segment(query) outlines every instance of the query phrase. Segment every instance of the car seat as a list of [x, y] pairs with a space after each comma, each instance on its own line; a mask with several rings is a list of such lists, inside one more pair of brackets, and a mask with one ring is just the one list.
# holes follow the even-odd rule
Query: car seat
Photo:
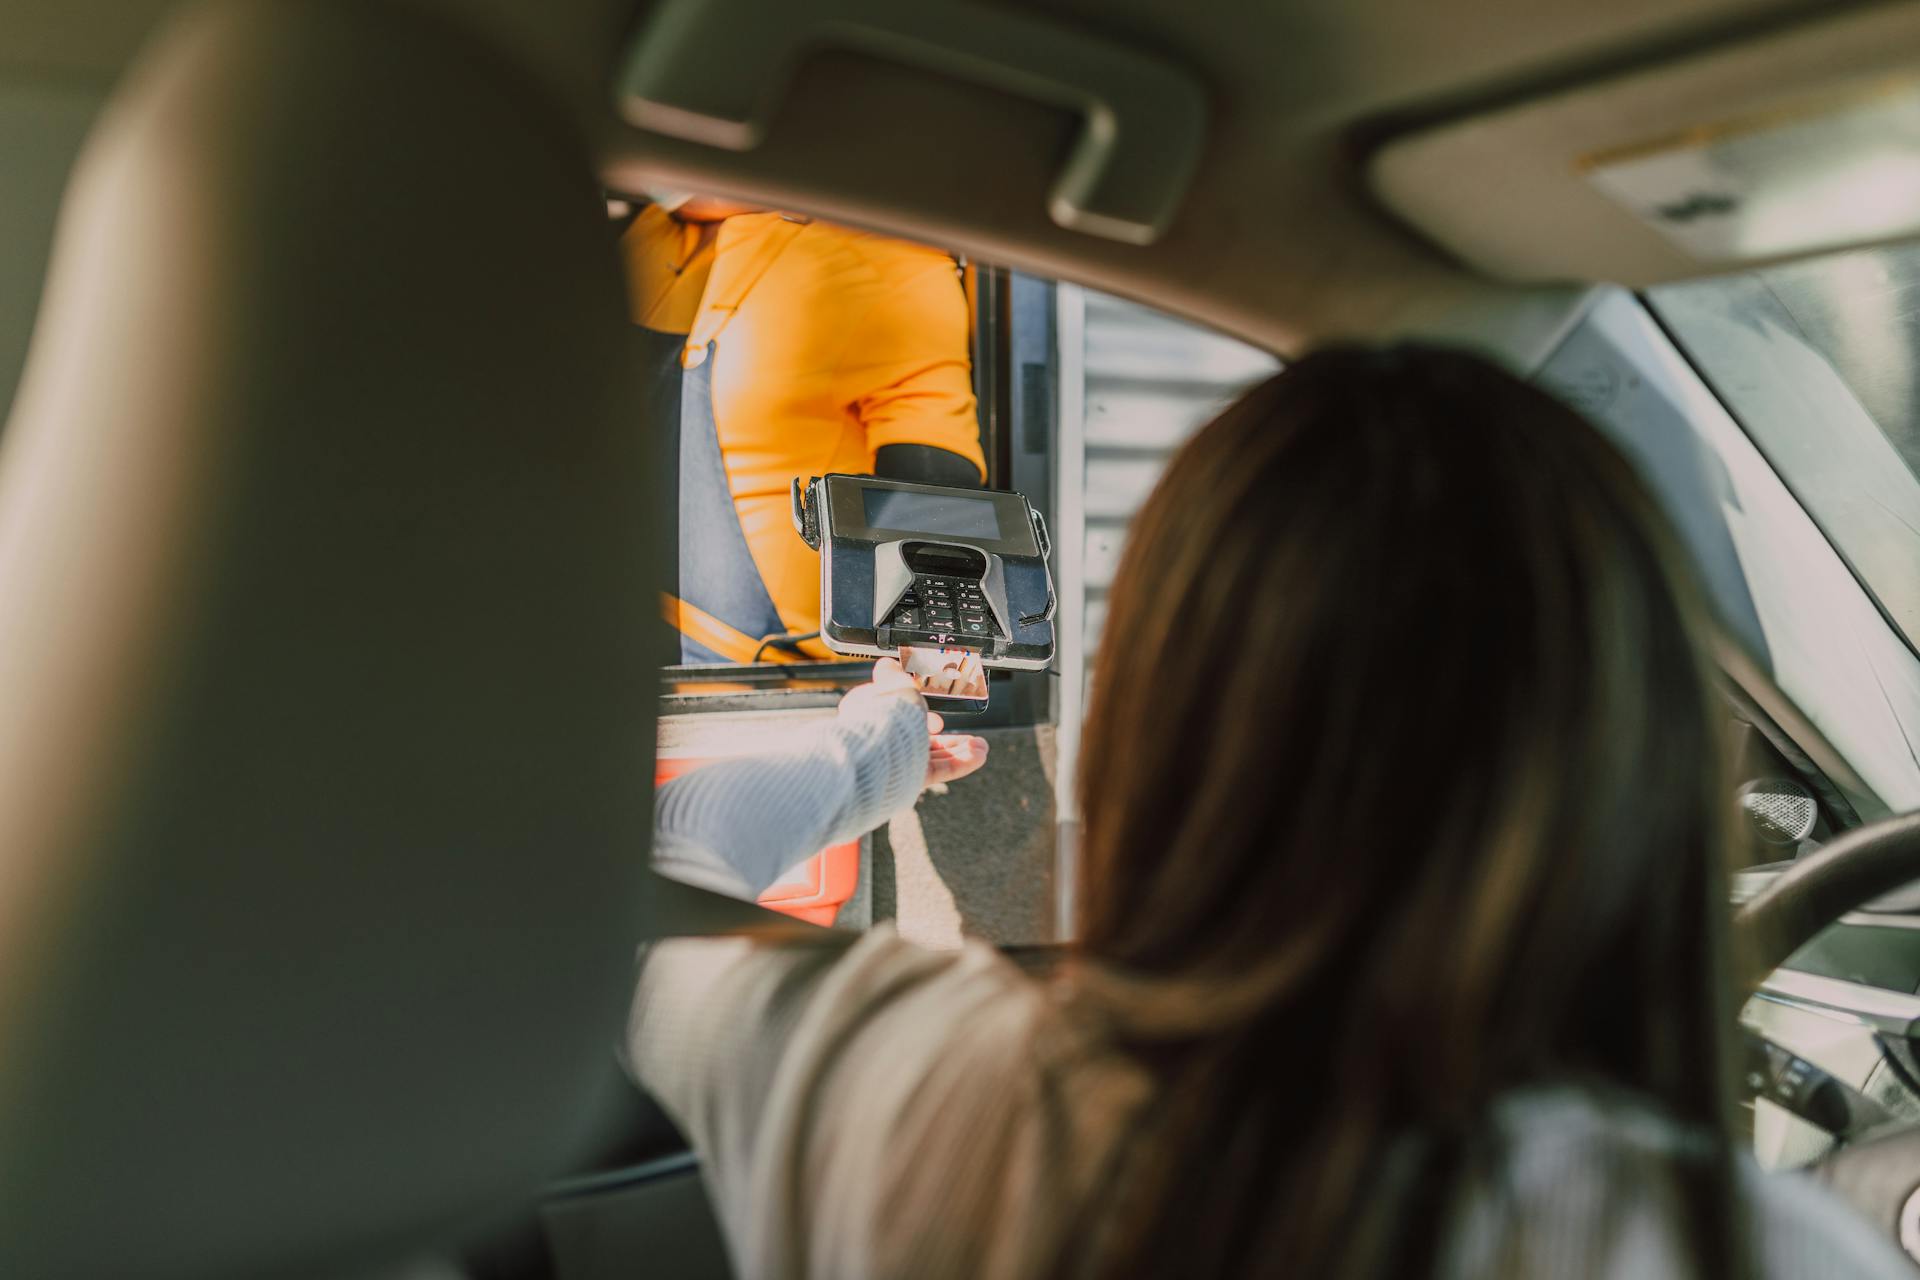
[[660, 638], [644, 519], [645, 444], [623, 371], [624, 299], [586, 142], [550, 94], [499, 51], [432, 12], [375, 0], [224, 0], [173, 20], [106, 107], [69, 186], [28, 362], [0, 451], [0, 1275], [36, 1279], [364, 1274], [437, 1248], [480, 1214], [525, 1199], [592, 1124], [628, 994], [650, 816], [654, 667]]

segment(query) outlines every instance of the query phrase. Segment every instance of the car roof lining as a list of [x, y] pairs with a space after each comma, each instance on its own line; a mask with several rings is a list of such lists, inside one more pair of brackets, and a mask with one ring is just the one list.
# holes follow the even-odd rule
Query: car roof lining
[[[1167, 235], [1149, 247], [1115, 244], [1061, 229], [1048, 220], [1045, 197], [1073, 122], [1063, 114], [993, 92], [847, 54], [824, 52], [803, 64], [768, 137], [756, 150], [737, 154], [644, 132], [617, 118], [611, 87], [627, 41], [651, 6], [626, 0], [420, 0], [478, 24], [560, 90], [595, 136], [608, 184], [632, 190], [656, 181], [758, 198], [938, 242], [977, 257], [1127, 295], [1285, 352], [1331, 337], [1462, 331], [1495, 347], [1525, 348], [1541, 325], [1556, 327], [1577, 291], [1500, 284], [1452, 259], [1367, 190], [1361, 153], [1393, 129], [1616, 69], [1668, 60], [1762, 33], [1777, 36], [1804, 21], [1895, 5], [1767, 0], [1298, 0], [1267, 6], [1170, 6], [1155, 0], [1031, 0], [1030, 10], [1174, 57], [1196, 68], [1212, 89], [1212, 132], [1187, 201]], [[18, 0], [0, 13], [0, 43], [6, 63], [111, 77], [167, 1], [77, 5], [69, 0]], [[1603, 269], [1565, 272], [1575, 282], [1616, 275]], [[1586, 261], [1604, 269], [1610, 249], [1594, 243]], [[901, 137], [941, 140], [903, 148]]]

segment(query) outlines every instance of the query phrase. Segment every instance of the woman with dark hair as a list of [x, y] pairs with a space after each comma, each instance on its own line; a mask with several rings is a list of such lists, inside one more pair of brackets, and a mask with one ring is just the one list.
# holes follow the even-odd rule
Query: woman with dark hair
[[[671, 941], [651, 949], [629, 1029], [630, 1064], [694, 1142], [743, 1276], [1891, 1276], [1911, 1274], [1897, 1252], [1813, 1187], [1762, 1177], [1732, 1140], [1724, 754], [1694, 600], [1668, 527], [1630, 466], [1589, 426], [1549, 396], [1466, 354], [1407, 347], [1320, 352], [1251, 391], [1184, 446], [1134, 525], [1113, 596], [1083, 741], [1081, 933], [1058, 972], [1036, 981], [981, 944], [936, 955], [881, 929], [858, 939]], [[824, 841], [872, 827], [912, 800], [930, 766], [924, 706], [887, 662], [811, 749], [673, 783], [661, 794], [659, 857], [753, 889]], [[967, 740], [937, 738], [931, 767], [953, 777], [980, 754]]]

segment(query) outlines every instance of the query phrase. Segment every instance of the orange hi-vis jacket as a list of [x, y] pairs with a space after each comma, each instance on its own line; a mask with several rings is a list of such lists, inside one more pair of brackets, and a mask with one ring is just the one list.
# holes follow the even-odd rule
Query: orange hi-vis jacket
[[[736, 215], [716, 224], [683, 223], [647, 205], [621, 239], [633, 321], [659, 334], [686, 334], [679, 363], [691, 372], [708, 363], [712, 423], [740, 531], [780, 620], [791, 633], [819, 628], [819, 561], [790, 525], [790, 481], [832, 472], [871, 473], [878, 448], [894, 444], [927, 445], [968, 458], [985, 475], [972, 390], [967, 305], [954, 260], [936, 249], [831, 224], [771, 212]], [[733, 660], [745, 660], [712, 638], [732, 630], [758, 640], [759, 630], [732, 620], [676, 616], [677, 600], [667, 609], [682, 631]], [[829, 657], [815, 640], [803, 652]]]

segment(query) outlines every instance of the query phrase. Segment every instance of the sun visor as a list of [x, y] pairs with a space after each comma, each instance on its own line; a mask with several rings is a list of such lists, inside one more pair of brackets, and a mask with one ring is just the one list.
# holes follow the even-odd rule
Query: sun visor
[[1886, 6], [1716, 49], [1449, 122], [1398, 138], [1375, 154], [1369, 170], [1374, 191], [1394, 212], [1469, 265], [1500, 278], [1529, 281], [1587, 279], [1639, 285], [1760, 262], [1920, 235], [1920, 71], [1911, 54], [1920, 44], [1920, 6]]

